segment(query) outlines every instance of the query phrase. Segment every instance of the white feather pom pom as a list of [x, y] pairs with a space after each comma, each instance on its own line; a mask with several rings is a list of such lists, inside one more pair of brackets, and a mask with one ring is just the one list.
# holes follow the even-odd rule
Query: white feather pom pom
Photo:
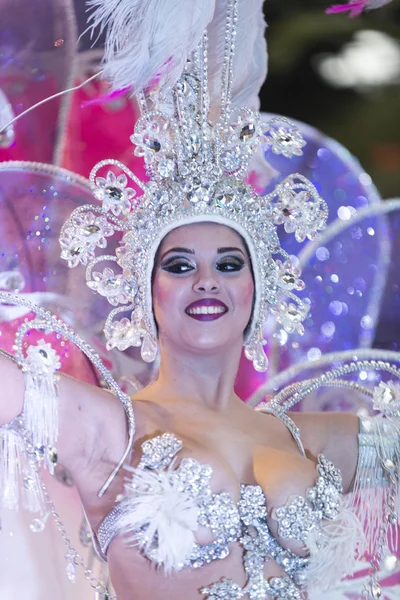
[[361, 523], [350, 507], [351, 502], [347, 501], [341, 508], [337, 518], [330, 520], [324, 519], [319, 527], [311, 530], [306, 541], [306, 545], [310, 553], [310, 561], [307, 571], [310, 590], [326, 590], [335, 585], [344, 577], [353, 574], [356, 569], [356, 561], [365, 545], [365, 535]]
[[123, 514], [118, 518], [117, 526], [119, 533], [130, 534], [127, 541], [136, 545], [153, 561], [164, 568], [165, 573], [181, 569], [191, 554], [195, 541], [194, 533], [198, 527], [199, 508], [194, 499], [182, 489], [182, 485], [178, 477], [172, 472], [172, 464], [170, 469], [166, 471], [154, 471], [138, 469], [133, 470], [132, 479], [127, 480], [124, 493], [120, 501]]
[[166, 0], [89, 0], [88, 5], [93, 11], [89, 19], [92, 36], [95, 29], [99, 28], [99, 36], [107, 29], [104, 59], [104, 76], [109, 79], [114, 89], [133, 88], [133, 92], [137, 93], [154, 83], [154, 78], [158, 79], [161, 87], [174, 85], [181, 74], [188, 55], [195, 49], [214, 14], [215, 0], [192, 0], [188, 1]]

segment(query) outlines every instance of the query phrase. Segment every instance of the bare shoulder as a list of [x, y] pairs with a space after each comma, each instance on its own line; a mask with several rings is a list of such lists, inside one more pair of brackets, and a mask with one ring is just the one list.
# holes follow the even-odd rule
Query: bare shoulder
[[342, 471], [345, 491], [349, 489], [356, 470], [358, 453], [359, 418], [355, 414], [342, 412], [310, 413], [293, 413], [287, 413], [299, 428], [302, 441], [306, 451], [314, 457], [322, 453]]

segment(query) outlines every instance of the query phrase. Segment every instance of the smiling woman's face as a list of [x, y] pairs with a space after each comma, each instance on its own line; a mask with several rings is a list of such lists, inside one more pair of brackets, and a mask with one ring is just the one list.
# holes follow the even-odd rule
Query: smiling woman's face
[[179, 346], [188, 350], [204, 352], [216, 350], [243, 340], [243, 334], [251, 316], [254, 286], [249, 256], [242, 239], [235, 231], [226, 226], [212, 223], [199, 223], [179, 227], [170, 232], [161, 243], [156, 259], [153, 275], [153, 307], [161, 342]]

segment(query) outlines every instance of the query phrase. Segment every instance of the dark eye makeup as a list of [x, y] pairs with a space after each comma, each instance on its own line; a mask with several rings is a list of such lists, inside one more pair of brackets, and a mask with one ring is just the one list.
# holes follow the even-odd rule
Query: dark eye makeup
[[[195, 265], [185, 257], [176, 256], [174, 257], [170, 257], [161, 263], [161, 269], [168, 272], [176, 274], [181, 274], [189, 272], [195, 269]], [[217, 270], [224, 273], [228, 273], [240, 271], [245, 266], [245, 260], [238, 256], [227, 256], [217, 261], [216, 266]]]
[[171, 257], [166, 260], [162, 262], [161, 267], [164, 270], [171, 273], [178, 274], [189, 272], [195, 268], [193, 264], [184, 257], [178, 257], [174, 256], [176, 257]]
[[245, 262], [242, 258], [234, 256], [228, 256], [218, 261], [216, 266], [217, 270], [228, 273], [229, 272], [234, 272], [239, 271], [245, 266]]

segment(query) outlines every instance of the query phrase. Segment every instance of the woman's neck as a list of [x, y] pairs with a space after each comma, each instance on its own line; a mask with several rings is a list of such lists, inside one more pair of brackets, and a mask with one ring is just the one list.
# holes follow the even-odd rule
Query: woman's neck
[[217, 353], [201, 354], [192, 354], [188, 352], [180, 352], [167, 346], [161, 348], [160, 370], [157, 380], [146, 389], [147, 393], [154, 399], [158, 398], [162, 402], [194, 402], [219, 411], [224, 411], [239, 400], [234, 391], [234, 384], [240, 360], [242, 344], [238, 343]]

